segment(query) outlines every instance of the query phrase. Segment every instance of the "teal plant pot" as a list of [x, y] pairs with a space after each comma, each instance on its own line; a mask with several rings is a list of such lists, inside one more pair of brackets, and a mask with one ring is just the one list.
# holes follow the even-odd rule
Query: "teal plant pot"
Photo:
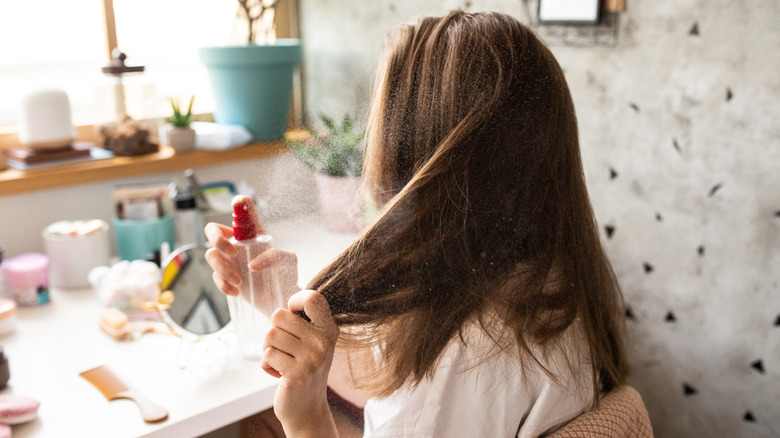
[[302, 48], [299, 39], [279, 39], [272, 45], [256, 45], [209, 47], [199, 49], [200, 60], [207, 68], [216, 104], [215, 119], [217, 123], [243, 125], [250, 131], [256, 141], [276, 140], [283, 138], [286, 130], [292, 97], [294, 68], [302, 60]]

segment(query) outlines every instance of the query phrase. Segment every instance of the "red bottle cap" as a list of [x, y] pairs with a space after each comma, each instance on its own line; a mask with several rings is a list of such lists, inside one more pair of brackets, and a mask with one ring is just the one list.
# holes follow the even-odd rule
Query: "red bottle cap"
[[235, 239], [239, 241], [250, 240], [255, 239], [258, 234], [262, 233], [262, 228], [258, 219], [253, 201], [249, 196], [239, 195], [232, 199], [233, 215], [233, 221], [232, 225]]

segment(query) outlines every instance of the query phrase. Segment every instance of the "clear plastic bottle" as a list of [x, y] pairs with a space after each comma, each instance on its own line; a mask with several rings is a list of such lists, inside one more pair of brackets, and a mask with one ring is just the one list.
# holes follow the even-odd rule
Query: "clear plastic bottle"
[[239, 347], [244, 358], [250, 360], [260, 360], [262, 356], [262, 344], [265, 333], [270, 326], [270, 316], [274, 310], [284, 306], [277, 270], [272, 268], [257, 272], [250, 271], [248, 267], [249, 262], [264, 251], [271, 247], [272, 237], [264, 234], [251, 198], [239, 195], [232, 200], [234, 238], [231, 240], [238, 249], [238, 253], [235, 259], [236, 267], [242, 278], [238, 296], [227, 296], [229, 310], [237, 335]]

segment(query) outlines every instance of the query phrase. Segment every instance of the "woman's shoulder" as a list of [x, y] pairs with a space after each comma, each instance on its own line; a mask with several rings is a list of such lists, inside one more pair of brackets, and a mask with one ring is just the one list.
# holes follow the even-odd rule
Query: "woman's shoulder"
[[385, 399], [370, 401], [366, 408], [366, 428], [370, 436], [388, 436], [395, 434], [406, 436], [513, 436], [519, 431], [540, 434], [546, 430], [572, 418], [584, 410], [589, 402], [590, 387], [584, 386], [573, 391], [574, 386], [583, 386], [584, 377], [590, 378], [590, 369], [584, 370], [576, 376], [560, 363], [565, 350], [556, 347], [561, 353], [546, 354], [537, 361], [524, 358], [516, 348], [496, 348], [495, 335], [480, 324], [467, 324], [450, 343], [442, 354], [433, 374], [415, 387], [405, 388]]

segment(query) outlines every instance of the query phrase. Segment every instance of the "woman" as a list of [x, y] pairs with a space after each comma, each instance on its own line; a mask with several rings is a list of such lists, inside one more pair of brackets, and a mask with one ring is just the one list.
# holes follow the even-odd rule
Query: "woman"
[[[561, 69], [546, 46], [520, 22], [504, 14], [454, 12], [444, 17], [428, 17], [396, 30], [379, 74], [369, 120], [364, 187], [382, 210], [356, 241], [288, 302], [289, 310], [276, 310], [266, 340], [263, 368], [281, 379], [273, 408], [288, 436], [338, 436], [325, 397], [328, 380], [333, 391], [365, 406], [365, 436], [537, 436], [553, 430], [598, 402], [599, 396], [624, 383], [629, 371], [622, 344], [620, 289], [600, 243], [583, 176], [573, 104]], [[207, 256], [215, 271], [215, 282], [225, 293], [235, 293], [236, 275], [230, 265], [229, 229], [210, 224], [206, 231], [215, 247]], [[274, 249], [249, 264], [252, 269], [295, 266], [294, 255]], [[310, 324], [295, 315], [302, 310], [311, 318]]]

